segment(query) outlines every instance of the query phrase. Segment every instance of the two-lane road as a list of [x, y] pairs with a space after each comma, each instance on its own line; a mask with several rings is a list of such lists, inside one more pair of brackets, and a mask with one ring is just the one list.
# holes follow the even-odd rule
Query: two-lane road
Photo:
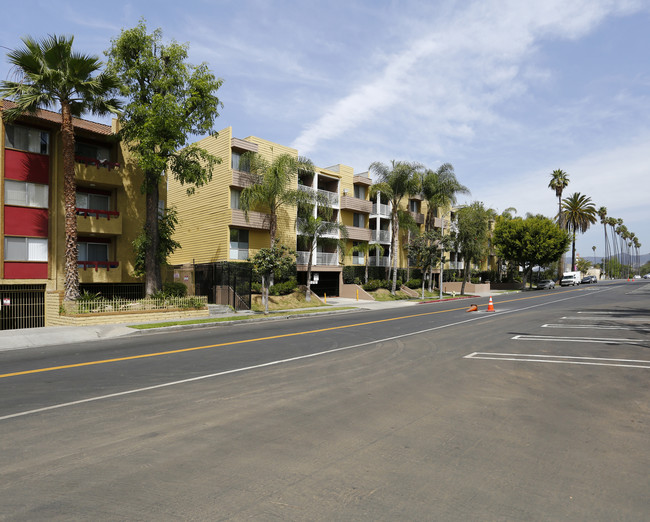
[[467, 300], [375, 312], [359, 312], [302, 319], [141, 335], [85, 345], [0, 352], [0, 519], [97, 520], [238, 519], [345, 520], [549, 520], [638, 520], [650, 517], [647, 444], [650, 440], [650, 342], [650, 284], [609, 284], [495, 297], [495, 311], [467, 312]]

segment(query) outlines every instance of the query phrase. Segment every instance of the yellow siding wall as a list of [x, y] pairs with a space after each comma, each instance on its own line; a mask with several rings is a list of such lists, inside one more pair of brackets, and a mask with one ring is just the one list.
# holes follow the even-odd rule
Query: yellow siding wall
[[196, 143], [211, 154], [221, 159], [221, 163], [215, 167], [212, 180], [202, 187], [197, 188], [194, 194], [187, 196], [187, 187], [172, 179], [168, 182], [168, 206], [177, 208], [179, 218], [174, 237], [182, 246], [169, 257], [169, 263], [173, 265], [193, 262], [202, 263], [228, 260], [229, 250], [229, 226], [232, 215], [230, 207], [230, 191], [229, 186], [232, 180], [231, 167], [231, 149], [232, 129], [229, 127], [220, 131], [217, 137], [209, 136]]

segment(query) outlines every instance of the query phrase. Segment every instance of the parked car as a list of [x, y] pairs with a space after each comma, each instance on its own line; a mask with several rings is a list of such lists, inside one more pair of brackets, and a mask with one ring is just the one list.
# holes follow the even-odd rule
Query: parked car
[[646, 274], [642, 277], [645, 279], [650, 279], [650, 273]]
[[596, 283], [598, 282], [596, 276], [591, 275], [587, 275], [581, 280], [581, 284], [587, 284]]
[[546, 280], [540, 280], [537, 284], [537, 288], [540, 289], [551, 289], [555, 288], [555, 283], [554, 281], [549, 279], [544, 279]]

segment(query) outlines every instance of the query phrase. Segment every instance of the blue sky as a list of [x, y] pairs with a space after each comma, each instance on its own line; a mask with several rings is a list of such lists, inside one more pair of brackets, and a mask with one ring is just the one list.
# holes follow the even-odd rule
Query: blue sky
[[[28, 1], [4, 6], [0, 46], [16, 48], [25, 34], [40, 37], [50, 33], [75, 35], [76, 50], [101, 55], [121, 29], [132, 27], [144, 16], [150, 30], [160, 26], [165, 38], [190, 43], [190, 61], [207, 62], [214, 73], [225, 80], [219, 93], [224, 105], [216, 128], [231, 126], [236, 137], [253, 135], [294, 147], [321, 167], [342, 163], [364, 172], [372, 161], [410, 160], [434, 169], [446, 161], [454, 165], [458, 179], [470, 188], [472, 194], [460, 202], [479, 200], [499, 211], [515, 206], [520, 216], [528, 212], [555, 216], [558, 200], [547, 186], [553, 169], [565, 169], [571, 181], [564, 194], [578, 192], [589, 195], [597, 206], [606, 206], [610, 215], [621, 219], [641, 239], [643, 253], [650, 252], [650, 6], [649, 0], [442, 1], [339, 1], [205, 0], [174, 3], [140, 1], [101, 3], [75, 1], [48, 2]], [[604, 254], [602, 226], [598, 224], [577, 240], [577, 251], [584, 256]], [[0, 60], [0, 78], [9, 78], [7, 58]]]

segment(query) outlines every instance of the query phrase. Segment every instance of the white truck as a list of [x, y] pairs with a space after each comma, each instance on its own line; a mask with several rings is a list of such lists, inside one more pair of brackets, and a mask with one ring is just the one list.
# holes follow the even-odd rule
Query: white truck
[[560, 284], [562, 286], [567, 286], [571, 285], [572, 286], [580, 284], [582, 279], [582, 275], [580, 271], [572, 271], [570, 272], [564, 272]]

